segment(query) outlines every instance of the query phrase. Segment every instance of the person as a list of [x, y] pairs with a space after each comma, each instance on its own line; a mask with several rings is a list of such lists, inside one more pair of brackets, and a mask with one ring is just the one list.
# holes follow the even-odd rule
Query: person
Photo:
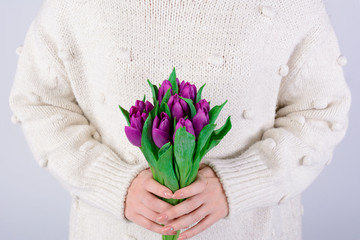
[[[46, 0], [30, 25], [23, 43], [17, 51], [20, 55], [9, 99], [13, 122], [21, 124], [26, 139], [39, 166], [44, 167], [62, 183], [72, 196], [69, 230], [69, 239], [76, 240], [108, 239], [160, 239], [162, 233], [171, 234], [181, 229], [180, 239], [288, 239], [297, 240], [302, 238], [302, 210], [301, 193], [308, 188], [330, 162], [336, 146], [344, 138], [348, 126], [351, 95], [343, 73], [346, 57], [341, 54], [337, 38], [323, 1], [269, 1], [265, 3], [256, 1], [142, 1]], [[211, 107], [228, 101], [217, 120], [217, 126], [222, 126], [227, 116], [231, 116], [232, 129], [217, 146], [203, 157], [196, 182], [173, 193], [153, 179], [146, 160], [139, 149], [130, 144], [124, 133], [125, 120], [117, 106], [129, 107], [144, 94], [151, 96], [147, 78], [157, 85], [169, 76], [174, 66], [178, 78], [199, 86], [206, 83], [202, 97], [211, 101]], [[159, 198], [188, 198], [178, 205], [172, 206]]]

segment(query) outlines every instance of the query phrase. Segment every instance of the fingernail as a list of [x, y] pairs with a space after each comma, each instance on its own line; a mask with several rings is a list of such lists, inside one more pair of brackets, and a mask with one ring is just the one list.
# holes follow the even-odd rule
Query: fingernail
[[172, 233], [174, 230], [175, 229], [171, 226], [167, 226], [163, 228], [165, 229], [161, 230], [165, 233], [167, 233], [171, 231]]
[[166, 215], [162, 215], [158, 217], [157, 216], [156, 221], [161, 223], [162, 222], [166, 220], [167, 220], [168, 216]]
[[171, 197], [174, 198], [179, 198], [183, 196], [184, 194], [181, 192], [177, 192]]
[[185, 235], [179, 235], [178, 240], [183, 240], [187, 238]]
[[165, 197], [169, 197], [168, 198], [172, 197], [172, 193], [168, 191], [164, 191], [164, 193]]

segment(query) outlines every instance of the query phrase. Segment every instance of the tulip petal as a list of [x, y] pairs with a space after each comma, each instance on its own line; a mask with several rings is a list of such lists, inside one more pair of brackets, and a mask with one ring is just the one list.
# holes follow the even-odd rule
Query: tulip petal
[[195, 136], [197, 137], [200, 132], [205, 125], [209, 123], [209, 119], [207, 115], [204, 111], [204, 110], [200, 108], [197, 113], [193, 118], [192, 121], [195, 132]]
[[129, 126], [125, 126], [125, 133], [129, 141], [134, 145], [138, 147], [141, 147], [141, 132], [137, 129]]
[[192, 120], [186, 119], [185, 121], [186, 131], [194, 135], [195, 137], [195, 133], [192, 122], [190, 121]]
[[184, 115], [183, 109], [180, 103], [178, 102], [174, 103], [174, 104], [171, 110], [173, 117], [177, 117], [175, 118], [179, 119], [181, 118], [185, 116]]
[[153, 140], [157, 147], [161, 148], [163, 145], [170, 141], [170, 138], [169, 133], [163, 131], [159, 129], [155, 128], [156, 129], [152, 129], [152, 136]]

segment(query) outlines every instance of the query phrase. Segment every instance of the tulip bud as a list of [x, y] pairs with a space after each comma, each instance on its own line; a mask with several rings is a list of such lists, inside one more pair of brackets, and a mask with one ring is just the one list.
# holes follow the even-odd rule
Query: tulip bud
[[125, 126], [125, 132], [128, 139], [133, 145], [140, 147], [141, 145], [141, 138], [142, 134], [143, 126], [149, 113], [154, 107], [149, 101], [144, 102], [139, 100], [136, 100], [135, 105], [130, 108], [129, 112], [129, 116], [130, 126]]
[[161, 112], [160, 114], [160, 118], [156, 115], [152, 126], [152, 138], [156, 146], [160, 148], [165, 144], [170, 141], [170, 130], [171, 125], [170, 122], [170, 118], [165, 112]]
[[171, 96], [168, 102], [168, 106], [172, 115], [173, 119], [175, 116], [177, 120], [178, 119], [186, 117], [190, 112], [189, 106], [188, 105], [183, 99], [179, 98], [179, 96], [180, 95], [176, 94], [172, 96]]
[[209, 113], [210, 109], [209, 103], [204, 99], [201, 99], [197, 104], [196, 102], [195, 107], [198, 112], [198, 109], [201, 108], [207, 113]]
[[183, 80], [180, 85], [179, 88], [179, 95], [182, 97], [190, 99], [194, 102], [195, 102], [196, 98], [197, 90], [195, 85], [191, 84], [188, 82], [186, 82]]
[[174, 143], [175, 136], [177, 129], [181, 128], [179, 127], [184, 127], [184, 126], [186, 127], [186, 131], [194, 135], [195, 137], [194, 127], [193, 129], [193, 124], [190, 119], [186, 119], [186, 121], [184, 118], [180, 118], [176, 125], [175, 130], [173, 136], [173, 141]]
[[209, 116], [207, 112], [206, 113], [206, 109], [199, 107], [196, 114], [192, 119], [193, 127], [194, 125], [195, 134], [196, 138], [197, 138], [200, 132], [205, 125], [209, 124]]

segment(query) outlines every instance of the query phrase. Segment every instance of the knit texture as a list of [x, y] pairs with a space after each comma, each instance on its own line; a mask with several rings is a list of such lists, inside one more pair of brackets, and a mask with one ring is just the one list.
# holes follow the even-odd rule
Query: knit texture
[[347, 58], [341, 54], [337, 38], [322, 0], [289, 1], [185, 0], [151, 0], [147, 1], [133, 0], [120, 1], [110, 0], [45, 0], [39, 12], [30, 25], [23, 43], [16, 51], [19, 55], [18, 66], [8, 102], [13, 112], [12, 121], [20, 124], [37, 163], [51, 172], [73, 196], [69, 228], [69, 240], [161, 239], [161, 235], [150, 231], [126, 219], [124, 215], [124, 201], [131, 182], [148, 165], [140, 150], [129, 143], [123, 129], [127, 124], [117, 105], [129, 108], [145, 94], [149, 100], [151, 95], [146, 79], [158, 85], [176, 68], [178, 78], [199, 86], [206, 84], [202, 96], [211, 102], [211, 107], [228, 100], [216, 122], [221, 127], [231, 115], [232, 128], [222, 141], [201, 160], [214, 169], [222, 184], [229, 204], [229, 214], [192, 239], [301, 240], [302, 213], [301, 194], [319, 175], [330, 162], [336, 146], [345, 136], [349, 121], [348, 114], [351, 103], [351, 94], [344, 77], [343, 68]]

